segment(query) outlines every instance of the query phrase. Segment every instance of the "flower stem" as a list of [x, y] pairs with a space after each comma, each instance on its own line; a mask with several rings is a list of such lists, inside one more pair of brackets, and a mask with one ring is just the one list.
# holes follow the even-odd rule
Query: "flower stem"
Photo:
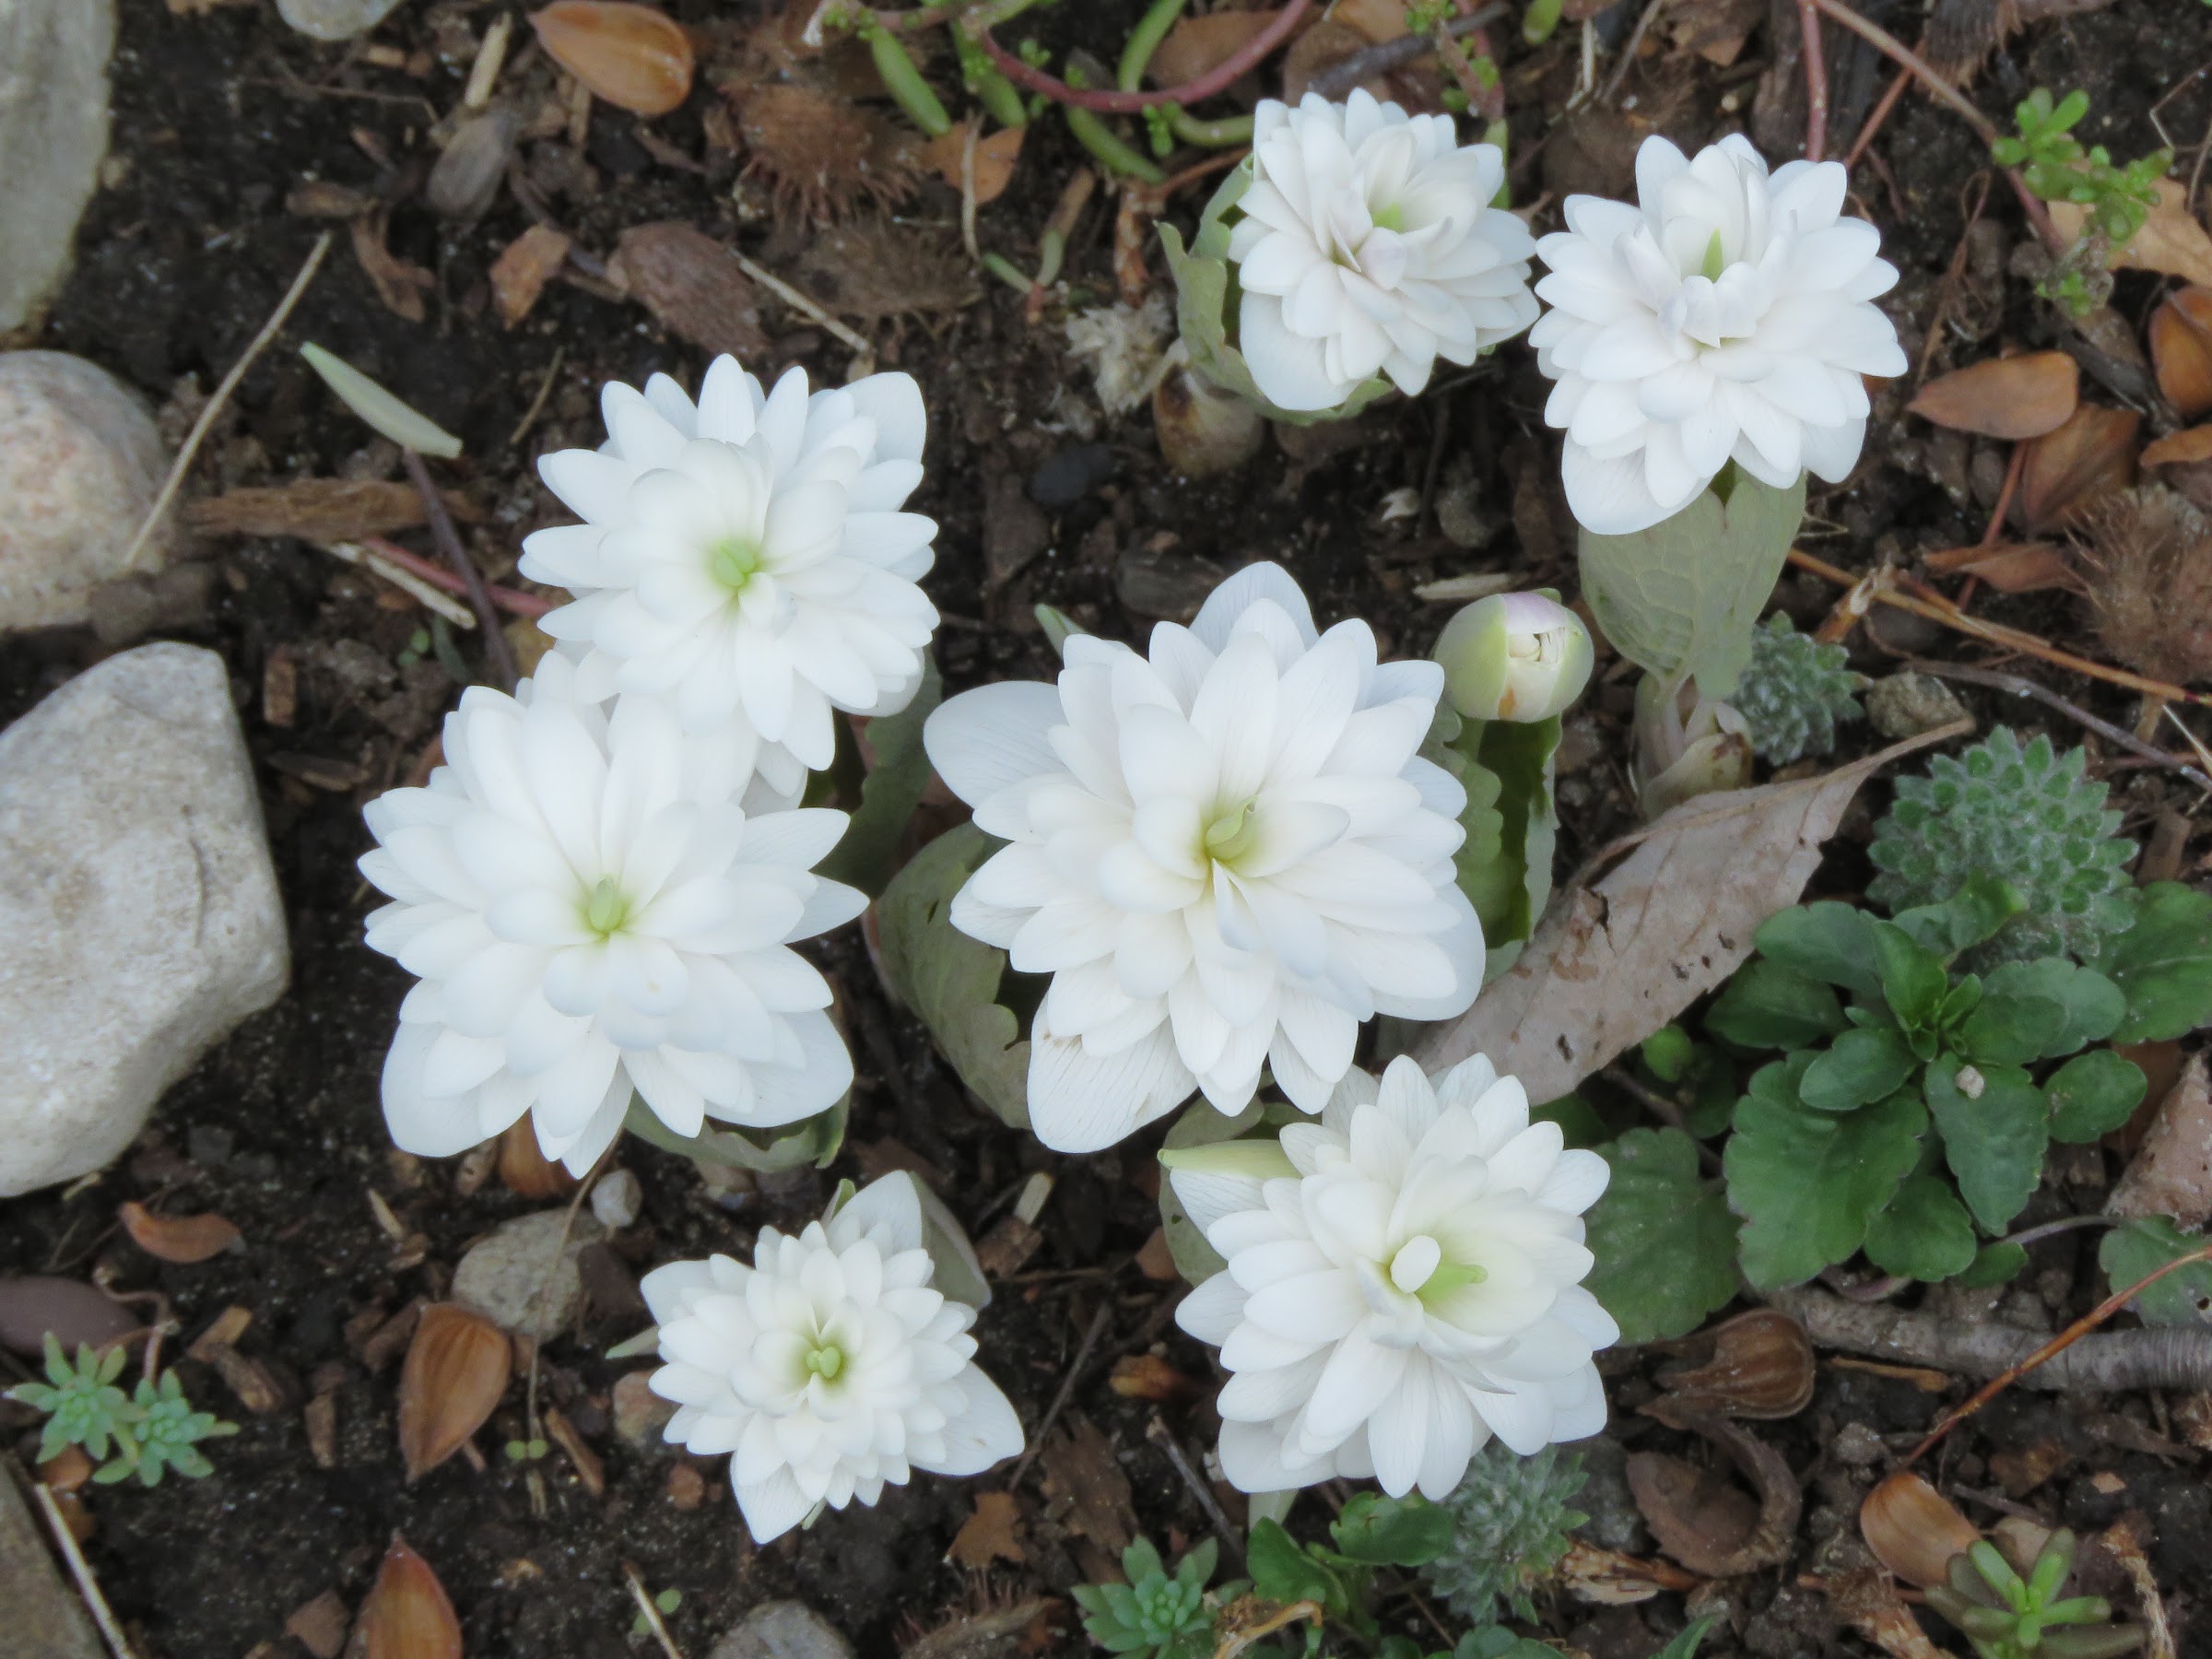
[[[1113, 174], [1135, 177], [1155, 185], [1164, 182], [1165, 174], [1153, 161], [1140, 153], [1110, 128], [1100, 115], [1086, 105], [1069, 103], [1065, 112], [1071, 134]], [[1080, 69], [1072, 63], [1068, 67], [1069, 85], [1080, 92], [1084, 77]]]
[[865, 24], [860, 31], [868, 45], [880, 80], [895, 102], [931, 137], [939, 137], [951, 131], [951, 119], [941, 100], [921, 75], [910, 53], [893, 33], [875, 24]]
[[1144, 74], [1155, 51], [1180, 17], [1188, 0], [1154, 0], [1129, 37], [1119, 63], [1116, 86], [1124, 92], [1140, 91]]
[[1266, 57], [1293, 33], [1312, 6], [1312, 0], [1288, 0], [1270, 23], [1214, 69], [1186, 84], [1156, 91], [1086, 90], [1034, 68], [1006, 49], [985, 29], [977, 37], [1000, 70], [1013, 82], [1065, 105], [1100, 113], [1133, 113], [1156, 105], [1197, 102], [1226, 88]]

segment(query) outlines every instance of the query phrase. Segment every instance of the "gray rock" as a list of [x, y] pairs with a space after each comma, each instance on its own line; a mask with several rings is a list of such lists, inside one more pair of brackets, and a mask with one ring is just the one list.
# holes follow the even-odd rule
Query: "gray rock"
[[[545, 1342], [565, 1331], [581, 1306], [583, 1287], [577, 1258], [585, 1246], [603, 1238], [603, 1229], [592, 1216], [578, 1214], [571, 1226], [566, 1206], [512, 1219], [470, 1248], [457, 1265], [452, 1284], [452, 1300], [468, 1304], [508, 1331]], [[568, 1229], [565, 1248], [560, 1242], [564, 1226]]]
[[[95, 364], [58, 351], [0, 352], [0, 630], [82, 624], [90, 618], [94, 591], [123, 573], [123, 559], [139, 524], [158, 496], [169, 461], [151, 417], [136, 395]], [[173, 520], [158, 528], [135, 561], [140, 571], [156, 570], [166, 557], [173, 537]], [[0, 0], [0, 29], [5, 28], [6, 0]]]
[[347, 40], [371, 29], [396, 7], [401, 0], [278, 0], [277, 10], [284, 20], [298, 31], [316, 39], [332, 41]]
[[612, 1232], [630, 1226], [637, 1218], [642, 1203], [641, 1186], [634, 1172], [617, 1168], [605, 1173], [594, 1187], [590, 1200], [591, 1208], [597, 1220]]
[[1944, 681], [1914, 671], [1901, 671], [1877, 681], [1865, 693], [1865, 700], [1869, 721], [1881, 735], [1894, 741], [1914, 736], [1966, 717], [1966, 710]]
[[0, 1198], [98, 1171], [128, 1145], [162, 1092], [238, 1023], [281, 995], [289, 971], [284, 912], [269, 854], [253, 777], [220, 657], [198, 647], [158, 642], [113, 657], [61, 688], [0, 735]]
[[101, 1659], [102, 1649], [80, 1599], [62, 1580], [45, 1548], [42, 1528], [6, 1467], [0, 1467], [0, 1609], [5, 1609], [10, 1659]]
[[794, 1600], [764, 1603], [751, 1609], [738, 1626], [724, 1636], [712, 1651], [708, 1659], [853, 1659], [854, 1649], [846, 1637], [814, 1610]]
[[0, 0], [0, 334], [21, 325], [59, 283], [69, 264], [78, 219], [97, 183], [109, 136], [107, 69], [115, 36], [114, 0]]
[[638, 1371], [626, 1373], [618, 1380], [611, 1392], [611, 1416], [618, 1436], [635, 1450], [644, 1453], [666, 1448], [662, 1430], [677, 1410], [676, 1404], [653, 1392], [650, 1385], [651, 1371]]

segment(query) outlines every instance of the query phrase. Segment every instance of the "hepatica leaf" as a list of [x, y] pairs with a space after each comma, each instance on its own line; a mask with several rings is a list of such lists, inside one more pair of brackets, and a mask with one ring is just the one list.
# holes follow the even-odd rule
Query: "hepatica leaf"
[[1673, 1338], [1694, 1329], [1737, 1293], [1736, 1228], [1720, 1182], [1701, 1176], [1695, 1142], [1678, 1128], [1639, 1128], [1600, 1149], [1613, 1170], [1608, 1188], [1588, 1213], [1586, 1243], [1597, 1262], [1585, 1285], [1620, 1324], [1623, 1342], [1633, 1344]]

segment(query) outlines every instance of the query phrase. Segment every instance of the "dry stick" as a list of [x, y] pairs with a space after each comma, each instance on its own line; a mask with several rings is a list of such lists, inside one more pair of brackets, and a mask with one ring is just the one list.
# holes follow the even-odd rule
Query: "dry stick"
[[46, 1482], [34, 1480], [31, 1487], [50, 1528], [77, 1587], [114, 1659], [137, 1659], [96, 1580]]
[[1822, 38], [1820, 15], [1813, 0], [1796, 0], [1802, 36], [1802, 54], [1808, 98], [1808, 109], [1805, 159], [1817, 164], [1825, 159], [1829, 112], [1829, 82]]
[[[2027, 1357], [1994, 1378], [1942, 1419], [1904, 1461], [1906, 1468], [1916, 1462], [1960, 1423], [1972, 1416], [2016, 1381], [2065, 1349], [2123, 1308], [2148, 1287], [2183, 1267], [2212, 1260], [2211, 1241], [2159, 1267], [2124, 1290], [2119, 1290]], [[2206, 1357], [2200, 1345], [2199, 1357]]]
[[283, 299], [218, 385], [193, 426], [156, 498], [127, 547], [119, 569], [126, 574], [135, 569], [143, 547], [172, 501], [204, 439], [246, 371], [282, 327], [326, 257], [334, 238], [327, 230], [320, 235]]
[[1650, 28], [1667, 0], [1649, 0], [1637, 20], [1597, 101], [1609, 105], [1618, 94]]
[[[361, 537], [357, 545], [426, 584], [443, 592], [465, 596], [467, 591], [465, 580], [447, 569], [382, 536], [369, 535]], [[556, 602], [542, 595], [488, 582], [484, 589], [495, 606], [513, 616], [537, 620], [555, 607]]]
[[1182, 1447], [1159, 1416], [1155, 1415], [1147, 1427], [1147, 1438], [1159, 1447], [1193, 1492], [1231, 1559], [1232, 1569], [1241, 1572], [1246, 1559], [1241, 1534], [1229, 1520], [1207, 1483], [1191, 1463]]
[[1007, 1481], [1006, 1490], [1015, 1490], [1040, 1451], [1045, 1438], [1067, 1405], [1089, 1355], [1102, 1333], [1112, 1312], [1112, 1301], [1109, 1293], [1094, 1315], [1060, 1386]]
[[1060, 103], [1104, 113], [1133, 113], [1159, 105], [1196, 103], [1227, 88], [1263, 60], [1291, 35], [1312, 6], [1312, 0], [1288, 0], [1269, 24], [1218, 66], [1186, 84], [1153, 92], [1078, 89], [1029, 65], [998, 43], [987, 28], [974, 36], [1006, 78]]
[[2091, 713], [2036, 682], [2018, 676], [1961, 665], [1955, 665], [1908, 657], [1904, 666], [1934, 677], [1977, 685], [2011, 695], [2031, 698], [2069, 717], [2088, 730], [2152, 763], [2175, 771], [2198, 788], [2212, 791], [2212, 778], [2181, 759], [2139, 739], [2131, 733]]
[[[619, 1136], [605, 1149], [579, 1184], [564, 1213], [562, 1226], [547, 1268], [524, 1304], [524, 1314], [535, 1314], [548, 1294], [561, 1265], [582, 1204], [610, 1162], [619, 1142]], [[527, 1441], [535, 1442], [544, 1439], [537, 1401], [541, 1370], [541, 1343], [534, 1339], [530, 1346], [530, 1364], [525, 1391], [525, 1425]], [[529, 1465], [527, 1477], [535, 1514], [546, 1514], [544, 1487], [535, 1460]]]
[[1924, 598], [1900, 592], [1891, 583], [1886, 568], [1858, 577], [1794, 547], [1788, 556], [1791, 563], [1842, 587], [1864, 593], [1867, 602], [1878, 602], [1932, 620], [1963, 633], [2141, 694], [2199, 707], [2212, 707], [2212, 694], [2195, 692], [2083, 658], [2052, 646], [2035, 635], [1969, 616], [1947, 600]]
[[627, 1584], [640, 1609], [641, 1617], [668, 1659], [686, 1659], [668, 1630], [660, 1611], [649, 1594], [637, 1567], [625, 1560], [621, 1565]]
[[747, 276], [769, 289], [787, 305], [798, 310], [853, 350], [862, 360], [861, 368], [872, 371], [876, 351], [870, 340], [835, 317], [812, 298], [733, 248], [730, 253]]
[[[1391, 72], [1432, 53], [1435, 45], [1429, 37], [1408, 34], [1366, 48], [1337, 63], [1310, 79], [1308, 89], [1334, 100], [1371, 77]], [[1453, 38], [1473, 33], [1508, 16], [1512, 7], [1502, 3], [1487, 6], [1469, 15], [1448, 19], [1440, 26]]]
[[1865, 122], [1845, 159], [1846, 171], [1853, 171], [1896, 107], [1912, 77], [1911, 71], [1900, 68]]
[[432, 535], [457, 576], [461, 578], [484, 638], [484, 646], [501, 691], [511, 691], [520, 678], [518, 666], [479, 571], [465, 548], [443, 501], [419, 453], [403, 446], [401, 453], [406, 469], [422, 499]]

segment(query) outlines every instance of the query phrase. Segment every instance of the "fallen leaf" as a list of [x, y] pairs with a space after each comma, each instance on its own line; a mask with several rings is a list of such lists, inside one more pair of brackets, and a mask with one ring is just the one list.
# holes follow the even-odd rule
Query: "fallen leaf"
[[574, 1191], [578, 1181], [561, 1165], [545, 1158], [528, 1114], [503, 1131], [498, 1144], [498, 1170], [500, 1180], [510, 1191], [524, 1198], [541, 1199], [565, 1195]]
[[2018, 510], [2029, 532], [2039, 535], [2070, 522], [2081, 510], [2115, 490], [2131, 487], [2136, 479], [2136, 439], [2142, 418], [2135, 412], [2083, 403], [2063, 427], [2028, 442], [2018, 498]]
[[293, 216], [322, 220], [347, 220], [375, 209], [379, 198], [371, 192], [329, 180], [308, 180], [294, 185], [286, 196], [286, 211]]
[[671, 333], [708, 352], [747, 358], [767, 352], [770, 343], [760, 323], [754, 288], [726, 247], [710, 236], [680, 222], [665, 221], [636, 226], [623, 231], [608, 267], [609, 278], [647, 308]]
[[1712, 1473], [1660, 1453], [1640, 1453], [1630, 1457], [1627, 1475], [1638, 1505], [1664, 1552], [1691, 1571], [1709, 1577], [1732, 1577], [1777, 1566], [1789, 1559], [1802, 1510], [1802, 1494], [1796, 1477], [1778, 1451], [1727, 1419], [1688, 1408], [1681, 1402], [1663, 1397], [1643, 1408], [1671, 1427], [1696, 1433], [1722, 1451], [1757, 1493], [1756, 1499]]
[[187, 1217], [159, 1216], [148, 1211], [136, 1200], [123, 1202], [118, 1212], [122, 1225], [135, 1244], [158, 1259], [181, 1265], [205, 1262], [237, 1243], [241, 1236], [239, 1228], [219, 1215], [211, 1212]]
[[2155, 441], [2144, 448], [2139, 463], [2145, 467], [2194, 465], [2212, 459], [2212, 423], [2184, 429]]
[[2130, 1218], [2169, 1215], [2183, 1229], [2196, 1229], [2212, 1218], [2212, 1078], [2208, 1078], [2206, 1057], [2200, 1053], [2190, 1057], [2179, 1079], [2163, 1099], [2140, 1145], [2106, 1204], [2109, 1213]]
[[2030, 439], [2056, 429], [2071, 417], [2078, 404], [2078, 366], [2067, 353], [2053, 350], [1992, 359], [1958, 370], [1925, 384], [1907, 409], [1940, 427], [2005, 440]]
[[1830, 1577], [1827, 1584], [1830, 1602], [1845, 1620], [1892, 1659], [1952, 1659], [1947, 1651], [1935, 1645], [1922, 1630], [1888, 1573], [1870, 1566]]
[[[982, 206], [998, 199], [1010, 184], [1025, 135], [1023, 127], [1006, 127], [978, 139], [974, 146], [973, 178], [976, 205]], [[923, 146], [919, 153], [922, 164], [932, 169], [955, 191], [961, 190], [968, 134], [978, 124], [972, 117]]]
[[1762, 0], [1676, 0], [1665, 14], [1676, 50], [1694, 52], [1708, 63], [1724, 70], [1739, 58], [1749, 36], [1765, 18], [1767, 7]]
[[505, 1334], [488, 1319], [452, 1302], [425, 1307], [408, 1349], [399, 1385], [398, 1437], [410, 1484], [453, 1454], [485, 1423], [505, 1392], [512, 1371], [512, 1347]]
[[1157, 88], [1180, 88], [1216, 69], [1274, 22], [1278, 13], [1271, 9], [1224, 11], [1180, 19], [1157, 47], [1147, 67], [1147, 79]]
[[[2194, 284], [2212, 285], [2212, 238], [2188, 211], [2189, 191], [2180, 180], [2161, 179], [2156, 184], [2159, 199], [2142, 227], [2125, 245], [2113, 250], [2108, 262], [2112, 268], [2129, 268], [2181, 277]], [[2078, 204], [2053, 202], [2049, 205], [2053, 224], [2070, 241], [2079, 238], [2088, 218], [2088, 208]]]
[[1981, 1535], [1964, 1514], [1923, 1477], [1909, 1470], [1899, 1470], [1877, 1485], [1863, 1502], [1858, 1522], [1862, 1536], [1876, 1559], [1900, 1579], [1923, 1589], [1946, 1583], [1949, 1559], [1976, 1542]]
[[1125, 1356], [1114, 1363], [1109, 1377], [1109, 1387], [1119, 1396], [1179, 1406], [1194, 1403], [1210, 1392], [1209, 1385], [1179, 1371], [1163, 1359], [1150, 1354]]
[[344, 1648], [352, 1622], [350, 1612], [335, 1590], [327, 1590], [294, 1610], [285, 1622], [285, 1631], [318, 1659], [337, 1659]]
[[[295, 537], [317, 541], [354, 540], [368, 535], [386, 535], [424, 524], [426, 515], [422, 496], [411, 483], [335, 478], [304, 478], [276, 486], [241, 488], [187, 504], [184, 516], [192, 528], [204, 534]], [[474, 521], [480, 515], [464, 496], [450, 490], [440, 493], [456, 520]]]
[[452, 1603], [433, 1570], [395, 1534], [379, 1570], [378, 1576], [362, 1608], [360, 1627], [367, 1659], [463, 1659], [462, 1633]]
[[1890, 762], [1968, 729], [1958, 723], [1912, 738], [1819, 777], [1695, 798], [1608, 851], [1629, 854], [1595, 882], [1573, 884], [1556, 896], [1519, 960], [1460, 1019], [1433, 1027], [1413, 1053], [1432, 1074], [1478, 1053], [1522, 1081], [1532, 1101], [1549, 1102], [1670, 1020], [1747, 959], [1756, 929], [1767, 917], [1794, 902], [1848, 805], [1869, 776]]
[[1020, 1539], [1020, 1519], [1016, 1499], [1008, 1492], [983, 1492], [977, 1495], [973, 1514], [960, 1526], [947, 1552], [946, 1559], [963, 1567], [981, 1571], [996, 1559], [1019, 1564], [1027, 1559]]
[[2084, 583], [2065, 553], [2053, 544], [2036, 542], [2004, 546], [1959, 547], [1925, 555], [1923, 562], [1934, 573], [1973, 575], [1998, 592], [2009, 594], [2053, 590], [2080, 592]]
[[1559, 1583], [1579, 1599], [1597, 1605], [1618, 1606], [1639, 1604], [1666, 1591], [1687, 1592], [1698, 1589], [1703, 1581], [1666, 1561], [1643, 1559], [1604, 1549], [1575, 1538], [1553, 1572]]
[[531, 312], [546, 286], [566, 261], [571, 239], [564, 232], [545, 225], [532, 224], [504, 250], [488, 271], [494, 299], [506, 329], [517, 326]]
[[2160, 392], [2186, 419], [2212, 411], [2212, 288], [2191, 286], [2173, 291], [2151, 316], [2147, 330], [2149, 349]]
[[974, 302], [982, 291], [956, 236], [936, 235], [896, 219], [868, 218], [827, 229], [807, 240], [789, 269], [779, 272], [825, 307], [841, 315], [865, 319], [953, 312]]
[[423, 294], [436, 288], [436, 279], [431, 272], [391, 253], [385, 242], [389, 208], [382, 208], [352, 220], [351, 241], [355, 256], [386, 309], [408, 323], [422, 323], [427, 315]]
[[676, 110], [688, 96], [696, 68], [689, 36], [672, 18], [650, 7], [617, 0], [557, 0], [529, 18], [546, 53], [600, 100], [639, 115], [656, 116]]
[[1087, 1539], [1110, 1555], [1118, 1555], [1135, 1537], [1137, 1528], [1130, 1484], [1115, 1455], [1112, 1442], [1087, 1418], [1070, 1412], [1065, 1426], [1047, 1441], [1040, 1454], [1045, 1496], [1055, 1510], [1065, 1507], [1064, 1524], [1069, 1532]]
[[1660, 1372], [1658, 1381], [1681, 1404], [1735, 1418], [1774, 1419], [1793, 1416], [1809, 1403], [1816, 1382], [1815, 1353], [1802, 1326], [1787, 1313], [1776, 1309], [1754, 1309], [1669, 1347], [1700, 1362]]
[[2056, 1439], [2045, 1438], [2025, 1447], [2010, 1447], [1991, 1453], [1988, 1461], [1990, 1470], [2009, 1498], [2018, 1500], [2028, 1496], [2070, 1465], [2073, 1456]]

